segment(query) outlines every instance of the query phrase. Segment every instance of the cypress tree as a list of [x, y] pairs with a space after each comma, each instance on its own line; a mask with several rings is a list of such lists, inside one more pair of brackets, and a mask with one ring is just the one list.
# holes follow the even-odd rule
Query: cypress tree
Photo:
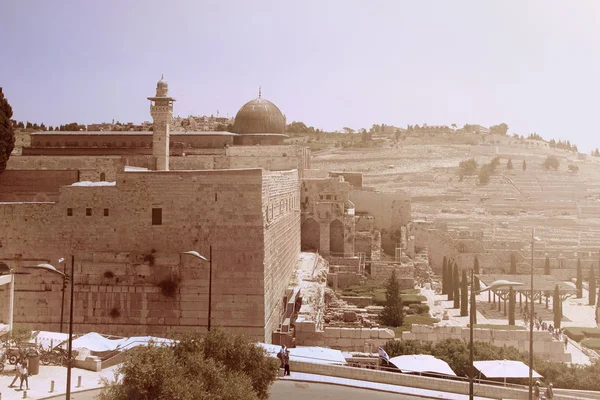
[[516, 258], [514, 254], [515, 253], [511, 254], [511, 258], [510, 262], [511, 262], [510, 270], [510, 274], [516, 275], [517, 274], [516, 259]]
[[462, 270], [461, 292], [461, 299], [460, 310], [461, 308], [460, 315], [463, 316], [468, 316], [468, 300], [469, 296], [468, 285], [467, 274], [466, 270]]
[[509, 289], [509, 305], [508, 320], [509, 320], [508, 324], [511, 325], [515, 325], [515, 301], [516, 303], [515, 293], [512, 287], [512, 285]]
[[[580, 259], [578, 259], [577, 266], [577, 279], [576, 284], [577, 294], [577, 298], [582, 298], [583, 296], [582, 292], [583, 286], [583, 280], [581, 263]], [[592, 268], [593, 270], [593, 265]]]
[[510, 158], [507, 163], [507, 169], [512, 170], [513, 168], [512, 160]]
[[547, 255], [546, 257], [544, 267], [544, 274], [546, 275], [550, 275], [550, 261]]
[[523, 160], [522, 166], [522, 170], [525, 171], [526, 171], [527, 167], [527, 164], [525, 160]]
[[14, 129], [10, 120], [13, 114], [11, 106], [5, 98], [1, 86], [0, 89], [0, 175], [4, 172], [10, 155], [14, 148], [15, 138], [14, 133]]
[[594, 273], [594, 268], [590, 268], [589, 281], [589, 305], [595, 305], [596, 303], [596, 283]]
[[447, 293], [447, 300], [450, 301], [454, 300], [454, 284], [455, 286], [453, 271], [453, 260], [449, 260], [448, 262], [447, 271], [448, 280]]
[[400, 288], [399, 283], [396, 277], [396, 272], [394, 268], [386, 286], [386, 301], [380, 316], [382, 324], [389, 326], [396, 327], [403, 325], [404, 316], [403, 303], [400, 294]]
[[459, 273], [458, 266], [455, 262], [454, 265], [453, 277], [454, 291], [454, 307], [452, 307], [456, 309], [460, 308], [460, 277]]
[[558, 283], [555, 287], [553, 301], [554, 324], [554, 327], [560, 329], [562, 316], [562, 307], [559, 290]]
[[[479, 262], [477, 256], [475, 256], [474, 261], [474, 274], [477, 275], [480, 273], [480, 269]], [[473, 285], [475, 291], [479, 291], [480, 289], [480, 283], [478, 278], [474, 276], [474, 280]]]
[[447, 260], [446, 256], [443, 257], [442, 274], [442, 294], [447, 294]]

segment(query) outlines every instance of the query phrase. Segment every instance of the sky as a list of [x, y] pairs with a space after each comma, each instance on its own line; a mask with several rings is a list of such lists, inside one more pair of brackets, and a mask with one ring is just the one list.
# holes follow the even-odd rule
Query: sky
[[209, 114], [232, 117], [244, 103], [257, 97], [261, 85], [263, 97], [275, 103], [290, 121], [302, 121], [321, 130], [340, 130], [346, 126], [357, 129], [381, 123], [404, 127], [408, 124], [448, 125], [508, 123], [510, 132], [525, 135], [536, 132], [546, 138], [567, 139], [584, 151], [599, 147], [600, 83], [600, 1], [508, 0], [487, 1], [473, 0], [434, 1], [374, 0], [273, 0], [157, 1], [153, 0], [57, 1], [5, 0], [0, 1], [0, 86], [14, 110], [14, 119], [54, 125], [76, 122], [84, 124], [115, 121], [138, 123], [150, 119], [148, 97], [153, 95], [161, 73], [169, 84], [169, 94], [177, 99], [174, 114], [182, 116]]

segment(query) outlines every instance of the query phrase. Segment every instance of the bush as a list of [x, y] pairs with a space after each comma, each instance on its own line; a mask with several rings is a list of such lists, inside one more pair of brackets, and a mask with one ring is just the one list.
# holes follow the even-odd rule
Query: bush
[[571, 164], [569, 165], [568, 166], [568, 170], [573, 173], [577, 173], [579, 171], [579, 167], [575, 165]]
[[556, 156], [550, 155], [548, 156], [547, 156], [543, 164], [543, 167], [547, 170], [551, 169], [556, 170], [557, 170], [560, 164], [560, 163]]
[[478, 165], [474, 158], [469, 159], [461, 161], [459, 164], [459, 168], [461, 169], [461, 175], [474, 175], [477, 169]]
[[479, 179], [479, 183], [483, 185], [489, 183], [491, 172], [493, 171], [490, 165], [488, 164], [484, 164], [481, 168], [478, 175]]
[[413, 314], [428, 314], [430, 310], [430, 308], [428, 304], [410, 304], [409, 307]]

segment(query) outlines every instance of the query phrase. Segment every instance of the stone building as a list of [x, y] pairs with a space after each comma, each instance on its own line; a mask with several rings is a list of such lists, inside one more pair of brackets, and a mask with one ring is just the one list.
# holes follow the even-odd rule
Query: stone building
[[[22, 149], [25, 155], [11, 158], [7, 172], [0, 176], [0, 260], [17, 269], [73, 256], [75, 264], [75, 330], [81, 332], [95, 330], [116, 334], [165, 334], [170, 331], [206, 329], [208, 321], [208, 264], [181, 252], [194, 250], [206, 256], [212, 251], [212, 325], [240, 332], [258, 340], [270, 342], [272, 333], [281, 323], [284, 295], [300, 251], [300, 177], [309, 157], [308, 150], [283, 145], [285, 124], [273, 124], [285, 120], [280, 111], [268, 101], [260, 98], [245, 105], [236, 121], [236, 133], [216, 132], [170, 135], [169, 128], [174, 99], [168, 96], [168, 84], [162, 78], [157, 85], [156, 95], [150, 98], [155, 130], [145, 133], [40, 133], [32, 135], [32, 145]], [[31, 324], [33, 328], [59, 330], [62, 285], [60, 278], [43, 271], [35, 271], [30, 275], [18, 275], [16, 282], [15, 322]], [[183, 142], [183, 151], [173, 151], [177, 142]]]
[[[155, 96], [148, 97], [154, 124], [152, 132], [37, 132], [27, 138], [0, 177], [0, 260], [16, 270], [47, 261], [69, 271], [68, 265], [56, 265], [60, 257], [75, 263], [75, 332], [96, 331], [121, 335], [164, 334], [169, 332], [207, 329], [209, 306], [212, 325], [243, 333], [254, 339], [271, 343], [272, 335], [291, 318], [293, 305], [303, 294], [290, 289], [302, 246], [328, 256], [352, 257], [360, 252], [378, 259], [382, 247], [391, 255], [402, 239], [398, 232], [410, 221], [410, 198], [404, 193], [378, 193], [362, 186], [362, 174], [310, 170], [310, 149], [284, 143], [286, 118], [277, 106], [260, 96], [242, 106], [236, 116], [232, 132], [170, 132], [175, 98], [169, 96], [168, 84], [162, 78], [157, 84]], [[17, 275], [14, 323], [26, 323], [37, 329], [59, 330], [62, 281], [47, 271], [33, 270], [31, 275]], [[209, 289], [209, 263], [182, 253], [193, 250], [212, 259], [212, 285]], [[0, 296], [0, 306], [7, 306], [6, 296]]]

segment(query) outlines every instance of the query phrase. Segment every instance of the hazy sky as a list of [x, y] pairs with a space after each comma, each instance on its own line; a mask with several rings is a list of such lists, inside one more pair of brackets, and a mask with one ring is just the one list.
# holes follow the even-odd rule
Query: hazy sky
[[296, 120], [327, 130], [368, 127], [377, 122], [391, 125], [473, 123], [485, 125], [507, 122], [511, 132], [526, 134], [536, 131], [542, 136], [569, 139], [585, 151], [600, 145], [598, 117], [600, 113], [600, 0], [558, 1], [541, 0], [451, 1], [249, 0], [184, 1], [50, 1], [4, 0], [0, 1], [0, 85], [14, 110], [15, 119], [54, 125], [76, 121], [84, 124], [113, 120], [140, 122], [150, 119], [147, 97], [153, 95], [156, 82], [163, 72], [175, 102], [175, 115], [208, 114], [234, 115], [245, 102], [257, 97], [258, 85], [262, 85], [263, 97], [273, 101], [287, 116], [288, 122]]

